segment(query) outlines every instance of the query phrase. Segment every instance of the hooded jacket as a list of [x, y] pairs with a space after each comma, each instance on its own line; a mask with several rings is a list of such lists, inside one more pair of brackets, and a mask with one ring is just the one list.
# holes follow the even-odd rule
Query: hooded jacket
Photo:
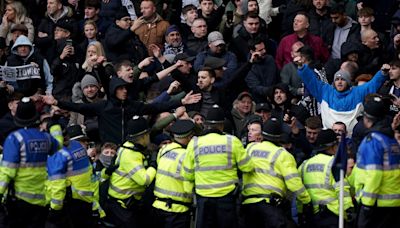
[[97, 103], [79, 104], [70, 102], [58, 101], [58, 106], [63, 109], [80, 113], [81, 114], [89, 116], [98, 116], [100, 138], [102, 142], [112, 142], [117, 144], [121, 144], [125, 141], [126, 132], [125, 134], [126, 124], [129, 119], [136, 115], [156, 114], [173, 109], [182, 105], [181, 101], [171, 101], [166, 103], [146, 104], [142, 102], [129, 100], [120, 100], [115, 96], [117, 87], [127, 86], [127, 83], [123, 80], [119, 78], [112, 78], [110, 82], [110, 96], [109, 100], [101, 101]]
[[[22, 35], [17, 38], [11, 50], [11, 55], [7, 59], [6, 66], [19, 66], [28, 65], [35, 62], [38, 66], [32, 66], [33, 69], [39, 69], [40, 78], [36, 78], [34, 77], [22, 80], [17, 80], [15, 84], [13, 84], [15, 91], [22, 93], [26, 96], [30, 96], [36, 93], [38, 89], [42, 89], [43, 92], [46, 91], [46, 93], [51, 94], [53, 87], [53, 77], [50, 72], [50, 68], [48, 62], [40, 54], [36, 52], [34, 47], [27, 37]], [[23, 46], [21, 45], [25, 45], [30, 47], [30, 52], [27, 57], [22, 57], [18, 54], [17, 50], [18, 46]]]

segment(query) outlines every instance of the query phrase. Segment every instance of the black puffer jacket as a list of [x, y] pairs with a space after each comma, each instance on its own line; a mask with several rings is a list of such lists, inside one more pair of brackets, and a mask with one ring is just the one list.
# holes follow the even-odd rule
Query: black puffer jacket
[[123, 80], [119, 78], [112, 78], [110, 82], [110, 93], [111, 95], [109, 100], [96, 103], [85, 104], [81, 104], [59, 101], [58, 105], [60, 108], [80, 113], [89, 116], [98, 116], [100, 138], [102, 142], [112, 142], [118, 144], [122, 144], [125, 139], [125, 130], [127, 121], [135, 115], [157, 114], [161, 112], [168, 111], [182, 105], [180, 101], [173, 101], [165, 103], [150, 104], [146, 104], [142, 102], [126, 100], [124, 101], [120, 100], [115, 97], [116, 88], [123, 86], [127, 86], [127, 83]]

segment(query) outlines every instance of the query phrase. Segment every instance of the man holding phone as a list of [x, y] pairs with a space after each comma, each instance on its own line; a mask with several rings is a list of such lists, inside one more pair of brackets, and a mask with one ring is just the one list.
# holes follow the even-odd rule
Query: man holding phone
[[54, 41], [56, 52], [58, 55], [50, 62], [51, 66], [51, 70], [53, 74], [54, 78], [53, 85], [53, 95], [59, 99], [69, 99], [72, 95], [72, 88], [75, 83], [79, 80], [79, 69], [76, 64], [82, 64], [82, 58], [78, 57], [82, 55], [77, 55], [78, 50], [74, 47], [73, 42], [71, 38], [73, 31], [73, 24], [63, 21], [57, 23], [54, 32]]

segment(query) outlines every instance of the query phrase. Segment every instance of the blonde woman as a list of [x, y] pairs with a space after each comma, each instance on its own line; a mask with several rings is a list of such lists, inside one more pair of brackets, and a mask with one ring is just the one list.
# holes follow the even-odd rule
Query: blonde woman
[[114, 70], [112, 64], [108, 62], [105, 56], [105, 52], [102, 44], [98, 41], [93, 41], [88, 44], [86, 51], [86, 57], [84, 63], [82, 64], [82, 68], [85, 74], [90, 74], [96, 78], [99, 82], [103, 92], [105, 91], [108, 92], [108, 87], [110, 78], [114, 74]]
[[11, 30], [13, 26], [17, 24], [21, 24], [25, 25], [28, 30], [28, 34], [27, 36], [30, 41], [33, 42], [34, 36], [34, 29], [32, 21], [27, 15], [27, 12], [25, 8], [22, 4], [22, 3], [18, 1], [13, 1], [15, 2], [11, 2], [6, 5], [5, 12], [2, 18], [2, 22], [0, 25], [0, 37], [2, 37], [6, 39], [6, 45], [9, 46], [12, 39], [12, 35]]

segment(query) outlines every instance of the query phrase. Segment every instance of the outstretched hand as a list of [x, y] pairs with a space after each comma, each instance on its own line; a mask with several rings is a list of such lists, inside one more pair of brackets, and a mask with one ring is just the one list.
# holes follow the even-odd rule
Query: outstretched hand
[[201, 93], [193, 94], [193, 91], [190, 91], [181, 101], [183, 105], [193, 104], [199, 102], [201, 99]]
[[48, 105], [57, 105], [58, 102], [57, 101], [52, 95], [45, 95], [41, 97], [43, 102]]

